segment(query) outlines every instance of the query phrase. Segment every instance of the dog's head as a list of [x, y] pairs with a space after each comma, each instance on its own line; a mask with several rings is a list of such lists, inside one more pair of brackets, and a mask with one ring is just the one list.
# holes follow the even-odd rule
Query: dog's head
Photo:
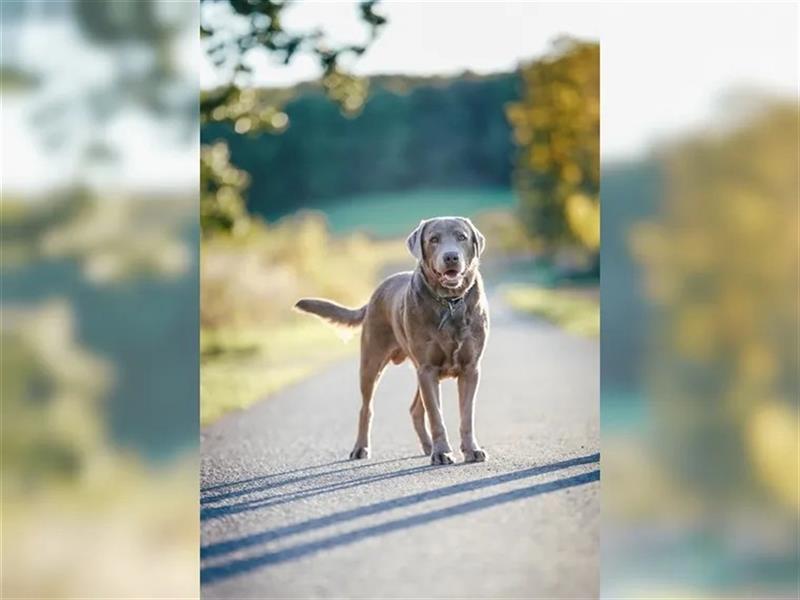
[[478, 264], [478, 260], [485, 247], [485, 238], [469, 219], [461, 217], [439, 217], [421, 221], [419, 225], [408, 237], [407, 244], [410, 252], [417, 259], [428, 282], [432, 287], [446, 290], [448, 295], [468, 288], [474, 279]]

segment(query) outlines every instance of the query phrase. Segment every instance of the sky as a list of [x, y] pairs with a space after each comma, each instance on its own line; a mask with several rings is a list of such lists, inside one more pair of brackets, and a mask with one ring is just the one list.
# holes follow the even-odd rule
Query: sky
[[[198, 186], [199, 144], [195, 136], [183, 131], [178, 135], [176, 124], [159, 122], [143, 110], [122, 107], [107, 125], [101, 126], [87, 116], [85, 94], [95, 86], [101, 88], [120, 74], [119, 69], [136, 70], [141, 56], [132, 49], [122, 48], [115, 52], [87, 43], [68, 11], [53, 12], [51, 3], [41, 0], [37, 3], [27, 3], [29, 13], [0, 20], [3, 64], [19, 65], [39, 80], [33, 91], [0, 89], [0, 119], [2, 123], [0, 189], [7, 194], [35, 200], [48, 191], [77, 181], [95, 188], [158, 193], [196, 193]], [[200, 49], [196, 11], [184, 4], [184, 13], [175, 19], [182, 24], [169, 56], [183, 80], [172, 85], [172, 92], [194, 95], [199, 84]], [[87, 169], [80, 150], [94, 137], [104, 140], [119, 158], [104, 168]], [[39, 125], [41, 112], [47, 112], [51, 121], [58, 123], [58, 135], [47, 135]], [[60, 139], [63, 143], [55, 148], [47, 139]]]
[[[716, 121], [723, 112], [721, 101], [734, 90], [750, 88], [784, 96], [797, 95], [799, 8], [795, 2], [773, 3], [567, 3], [433, 1], [419, 2], [383, 0], [380, 9], [390, 21], [365, 55], [352, 67], [356, 73], [454, 74], [467, 70], [484, 73], [511, 69], [546, 52], [552, 40], [562, 34], [601, 41], [601, 154], [604, 161], [631, 160], [645, 153], [655, 144]], [[142, 115], [126, 113], [107, 130], [108, 138], [120, 141], [122, 164], [105, 183], [136, 189], [196, 189], [197, 148], [161, 136], [159, 126]], [[48, 154], [31, 128], [29, 117], [33, 101], [3, 96], [3, 142], [2, 177], [5, 190], [34, 191], [57, 185], [82, 167], [67, 157]], [[61, 85], [81, 86], [109, 68], [94, 49], [83, 47], [71, 28], [33, 21], [4, 37], [3, 50], [7, 56], [13, 47], [46, 74], [50, 91]], [[362, 42], [365, 32], [357, 18], [356, 2], [300, 0], [284, 14], [284, 25], [288, 30], [322, 27], [337, 41]], [[212, 69], [200, 51], [196, 33], [198, 25], [190, 19], [175, 51], [184, 72], [206, 88], [216, 83]], [[254, 63], [257, 84], [286, 85], [318, 76], [318, 68], [311, 59], [300, 59], [283, 68], [262, 57]], [[55, 44], [59, 53], [43, 51]]]
[[[367, 53], [354, 64], [353, 71], [363, 75], [380, 73], [429, 74], [454, 74], [467, 70], [486, 73], [511, 69], [546, 52], [552, 40], [562, 34], [601, 42], [602, 157], [606, 160], [626, 160], [642, 154], [654, 144], [712, 121], [721, 110], [721, 101], [732, 91], [750, 88], [785, 96], [797, 93], [799, 17], [796, 2], [712, 3], [682, 2], [660, 3], [568, 3], [433, 1], [418, 2], [385, 0], [379, 7], [389, 22]], [[334, 42], [362, 42], [366, 34], [358, 21], [355, 3], [306, 1], [287, 9], [283, 22], [286, 29], [303, 31], [318, 28], [335, 33]], [[255, 84], [286, 85], [318, 77], [320, 70], [310, 56], [284, 67], [265, 59], [255, 61]], [[206, 62], [200, 76], [204, 87], [212, 86], [216, 80]]]

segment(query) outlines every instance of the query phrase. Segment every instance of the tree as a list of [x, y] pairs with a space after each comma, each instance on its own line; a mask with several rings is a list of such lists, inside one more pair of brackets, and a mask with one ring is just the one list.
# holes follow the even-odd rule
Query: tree
[[[337, 103], [344, 112], [355, 113], [363, 106], [367, 93], [367, 81], [350, 75], [342, 66], [343, 58], [361, 56], [387, 20], [375, 12], [376, 0], [366, 0], [358, 3], [359, 16], [368, 29], [368, 37], [365, 43], [334, 46], [320, 30], [299, 32], [288, 31], [283, 27], [281, 16], [290, 3], [271, 0], [203, 0], [201, 8], [201, 34], [204, 50], [226, 83], [201, 95], [200, 111], [201, 125], [212, 122], [226, 122], [232, 124], [236, 133], [241, 135], [261, 131], [280, 133], [288, 126], [288, 118], [280, 106], [289, 98], [273, 91], [256, 89], [252, 85], [252, 68], [249, 61], [254, 54], [266, 52], [286, 65], [299, 55], [313, 56], [322, 68], [322, 84], [328, 97]], [[233, 232], [247, 228], [239, 225], [249, 219], [241, 195], [246, 183], [228, 161], [227, 149], [217, 146], [215, 150], [204, 147], [201, 160], [201, 226], [205, 235], [218, 231]], [[228, 179], [237, 179], [236, 186], [217, 178], [223, 172]]]
[[231, 162], [250, 176], [250, 185], [243, 191], [250, 214], [274, 219], [312, 203], [358, 194], [407, 190], [415, 188], [452, 188], [511, 185], [513, 146], [504, 108], [507, 103], [518, 100], [519, 76], [514, 72], [488, 76], [414, 77], [396, 75], [370, 77], [370, 99], [356, 119], [345, 119], [318, 85], [299, 85], [295, 96], [281, 107], [293, 125], [279, 135], [262, 132], [251, 135], [239, 135], [229, 123], [210, 123], [201, 128], [201, 142], [208, 145], [222, 139], [228, 143]]
[[592, 42], [583, 42], [568, 38], [559, 38], [554, 44], [550, 54], [522, 68], [523, 100], [509, 105], [507, 113], [518, 149], [518, 156], [514, 180], [520, 199], [521, 218], [531, 234], [550, 249], [566, 244], [579, 244], [596, 257], [599, 250], [599, 44]]
[[778, 101], [715, 135], [700, 134], [660, 151], [668, 183], [658, 219], [640, 224], [633, 232], [633, 253], [645, 269], [646, 287], [655, 308], [653, 339], [657, 341], [649, 353], [649, 392], [658, 426], [653, 439], [663, 458], [689, 490], [711, 501], [707, 507], [717, 515], [721, 504], [745, 499], [749, 494], [767, 498], [796, 518], [800, 502], [798, 482], [798, 419], [800, 415], [798, 359], [798, 218], [798, 116], [796, 103]]

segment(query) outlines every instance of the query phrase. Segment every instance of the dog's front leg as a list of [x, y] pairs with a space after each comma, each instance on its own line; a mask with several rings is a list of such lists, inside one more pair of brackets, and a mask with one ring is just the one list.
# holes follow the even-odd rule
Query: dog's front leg
[[453, 464], [454, 460], [451, 447], [448, 440], [441, 407], [439, 373], [437, 368], [423, 366], [418, 369], [418, 379], [419, 387], [428, 417], [433, 443], [431, 458], [431, 463], [435, 465], [448, 464]]
[[461, 448], [465, 462], [484, 462], [487, 457], [485, 451], [481, 449], [474, 434], [475, 399], [480, 379], [480, 370], [476, 367], [465, 370], [458, 378], [458, 385], [460, 417]]

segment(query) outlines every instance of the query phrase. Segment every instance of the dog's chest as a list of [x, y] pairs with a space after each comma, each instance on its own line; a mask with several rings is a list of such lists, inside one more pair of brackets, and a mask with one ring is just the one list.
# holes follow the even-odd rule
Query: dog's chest
[[465, 367], [473, 363], [475, 359], [474, 343], [470, 323], [462, 321], [460, 322], [447, 323], [440, 331], [437, 337], [438, 354], [440, 373], [442, 377], [457, 377]]

